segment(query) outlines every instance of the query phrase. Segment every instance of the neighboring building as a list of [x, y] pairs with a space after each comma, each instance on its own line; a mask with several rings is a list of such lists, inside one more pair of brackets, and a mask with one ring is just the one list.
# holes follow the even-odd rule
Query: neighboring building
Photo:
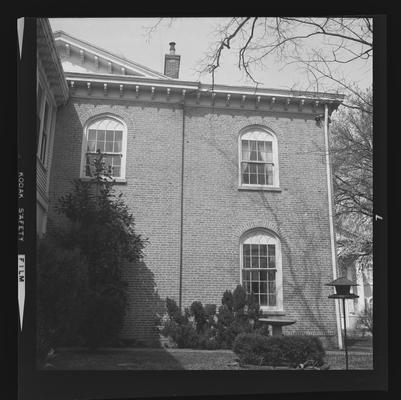
[[[343, 220], [343, 225], [337, 224], [337, 242], [339, 271], [342, 271], [341, 275], [345, 275], [349, 279], [357, 283], [358, 286], [352, 287], [352, 292], [360, 297], [346, 301], [346, 324], [349, 331], [359, 335], [362, 331], [358, 320], [361, 314], [369, 307], [373, 307], [373, 255], [366, 251], [362, 254], [354, 249], [353, 242], [366, 238], [370, 243], [372, 236], [370, 221], [358, 225], [358, 232], [362, 233], [358, 237], [353, 231], [356, 225], [356, 219]], [[341, 326], [344, 327], [343, 320], [343, 313], [341, 307]], [[352, 230], [348, 229], [350, 226]]]
[[[347, 329], [355, 332], [355, 334], [359, 334], [361, 331], [358, 321], [360, 314], [367, 308], [373, 306], [373, 269], [372, 265], [367, 266], [362, 268], [358, 262], [348, 265], [346, 275], [348, 279], [352, 280], [358, 284], [358, 286], [352, 288], [353, 293], [358, 295], [359, 297], [353, 300], [346, 301], [346, 319]], [[341, 311], [341, 317], [342, 315], [342, 309]]]
[[49, 181], [52, 162], [54, 135], [57, 108], [68, 100], [68, 87], [63, 73], [63, 69], [56, 49], [52, 32], [50, 25], [47, 19], [38, 19], [37, 22], [37, 157], [36, 161], [37, 177], [37, 234], [40, 236], [44, 234], [46, 230], [46, 225], [49, 203]]
[[175, 52], [175, 44], [170, 42], [170, 54], [165, 55], [165, 70], [162, 74], [62, 32], [55, 32], [54, 38], [69, 89], [69, 100], [57, 110], [50, 184], [49, 226], [62, 222], [54, 209], [55, 200], [72, 189], [72, 178], [88, 179], [86, 161], [100, 147], [113, 167], [116, 186], [135, 216], [136, 230], [150, 241], [142, 263], [127, 268], [125, 276], [129, 282], [130, 306], [121, 338], [152, 342], [158, 339], [154, 317], [163, 311], [164, 299], [169, 296], [185, 307], [196, 301], [219, 304], [224, 291], [241, 283], [256, 294], [264, 314], [298, 321], [284, 329], [284, 333], [315, 335], [338, 344], [338, 319], [334, 301], [327, 297], [333, 290], [324, 285], [334, 279], [335, 257], [329, 217], [328, 184], [323, 116], [327, 107], [329, 116], [344, 99], [341, 95], [218, 85], [212, 86], [178, 79], [180, 58]]

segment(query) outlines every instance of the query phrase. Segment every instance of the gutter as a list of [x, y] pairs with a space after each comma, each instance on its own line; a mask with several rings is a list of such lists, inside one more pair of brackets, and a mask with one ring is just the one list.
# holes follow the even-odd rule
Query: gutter
[[[332, 179], [330, 159], [329, 150], [329, 138], [328, 133], [329, 129], [328, 125], [329, 121], [328, 114], [328, 106], [326, 102], [325, 106], [324, 119], [324, 130], [325, 148], [326, 162], [327, 182], [328, 194], [329, 216], [330, 238], [331, 245], [332, 265], [333, 279], [337, 279], [337, 267], [335, 233], [334, 227], [333, 210], [333, 184]], [[339, 305], [337, 301], [335, 301], [338, 343], [340, 349], [344, 348], [343, 347], [343, 343], [341, 327], [340, 312]]]

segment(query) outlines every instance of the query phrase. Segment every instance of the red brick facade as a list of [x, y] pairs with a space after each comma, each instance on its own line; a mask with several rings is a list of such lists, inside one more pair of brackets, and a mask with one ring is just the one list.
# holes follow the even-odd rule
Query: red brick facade
[[[333, 279], [330, 244], [329, 219], [323, 125], [318, 127], [312, 113], [284, 112], [189, 106], [185, 107], [185, 120], [182, 106], [147, 102], [71, 97], [68, 103], [58, 110], [55, 133], [53, 163], [51, 174], [49, 224], [57, 223], [59, 217], [54, 210], [55, 200], [72, 188], [71, 180], [79, 177], [83, 128], [89, 118], [106, 113], [120, 117], [127, 126], [126, 182], [114, 186], [121, 192], [135, 217], [137, 232], [149, 239], [144, 260], [138, 265], [127, 265], [126, 277], [129, 281], [130, 304], [122, 337], [151, 342], [158, 337], [155, 327], [155, 315], [162, 312], [165, 296], [179, 300], [181, 232], [181, 205], [183, 210], [182, 231], [182, 300], [184, 308], [196, 300], [219, 305], [224, 291], [234, 289], [240, 282], [239, 240], [242, 234], [251, 228], [268, 228], [280, 237], [282, 250], [284, 316], [297, 320], [296, 324], [284, 329], [284, 333], [309, 334], [335, 338], [337, 333], [334, 302], [326, 297], [332, 292], [325, 284]], [[238, 177], [238, 134], [244, 127], [257, 125], [271, 129], [277, 135], [280, 183], [280, 191], [239, 190]], [[181, 171], [183, 163], [183, 203], [181, 204]]]

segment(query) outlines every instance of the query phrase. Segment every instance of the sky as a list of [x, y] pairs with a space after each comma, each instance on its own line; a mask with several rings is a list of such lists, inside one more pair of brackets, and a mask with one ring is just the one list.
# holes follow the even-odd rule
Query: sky
[[[111, 52], [148, 67], [163, 74], [164, 62], [164, 55], [169, 52], [169, 42], [176, 41], [176, 54], [181, 55], [181, 62], [179, 79], [191, 81], [200, 81], [204, 83], [212, 83], [211, 75], [207, 73], [199, 75], [200, 61], [216, 40], [215, 30], [219, 23], [224, 22], [227, 18], [177, 18], [172, 21], [168, 18], [162, 21], [153, 32], [149, 34], [149, 29], [157, 24], [159, 18], [53, 18], [49, 19], [53, 31], [61, 30], [75, 37], [86, 41]], [[254, 71], [255, 77], [261, 83], [260, 88], [295, 89], [303, 89], [306, 79], [304, 73], [294, 65], [284, 68], [270, 59], [264, 67]], [[251, 80], [247, 79], [243, 71], [238, 69], [238, 55], [234, 48], [230, 50], [224, 50], [221, 66], [215, 73], [215, 84], [254, 86]], [[365, 88], [371, 84], [371, 69], [363, 65], [353, 64], [352, 68], [344, 65], [344, 73], [347, 77], [351, 77], [361, 88]]]

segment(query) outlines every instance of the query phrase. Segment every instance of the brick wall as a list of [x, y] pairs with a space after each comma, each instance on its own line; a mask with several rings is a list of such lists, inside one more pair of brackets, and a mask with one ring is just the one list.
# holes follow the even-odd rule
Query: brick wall
[[[296, 319], [297, 323], [283, 331], [321, 335], [336, 335], [334, 301], [327, 298], [331, 290], [323, 285], [332, 280], [326, 178], [323, 148], [323, 128], [317, 127], [314, 119], [299, 118], [297, 114], [286, 116], [248, 111], [217, 110], [187, 107], [186, 115], [184, 179], [183, 262], [183, 306], [189, 306], [193, 300], [220, 304], [222, 293], [227, 289], [233, 289], [240, 282], [239, 259], [239, 238], [249, 227], [266, 227], [275, 231], [281, 238], [284, 293], [284, 309], [287, 317]], [[50, 201], [49, 224], [61, 223], [53, 208], [56, 199], [71, 189], [70, 180], [79, 176], [80, 158], [83, 125], [91, 117], [105, 112], [115, 114], [126, 122], [128, 130], [126, 184], [117, 185], [116, 189], [122, 192], [135, 217], [137, 232], [150, 239], [143, 262], [136, 266], [127, 266], [126, 277], [130, 282], [131, 302], [122, 337], [149, 340], [157, 339], [153, 318], [163, 310], [163, 299], [168, 296], [178, 300], [179, 286], [182, 109], [171, 106], [159, 106], [110, 100], [72, 99], [58, 112], [50, 188]], [[238, 134], [241, 129], [251, 124], [258, 124], [271, 128], [278, 138], [281, 192], [238, 191]]]

